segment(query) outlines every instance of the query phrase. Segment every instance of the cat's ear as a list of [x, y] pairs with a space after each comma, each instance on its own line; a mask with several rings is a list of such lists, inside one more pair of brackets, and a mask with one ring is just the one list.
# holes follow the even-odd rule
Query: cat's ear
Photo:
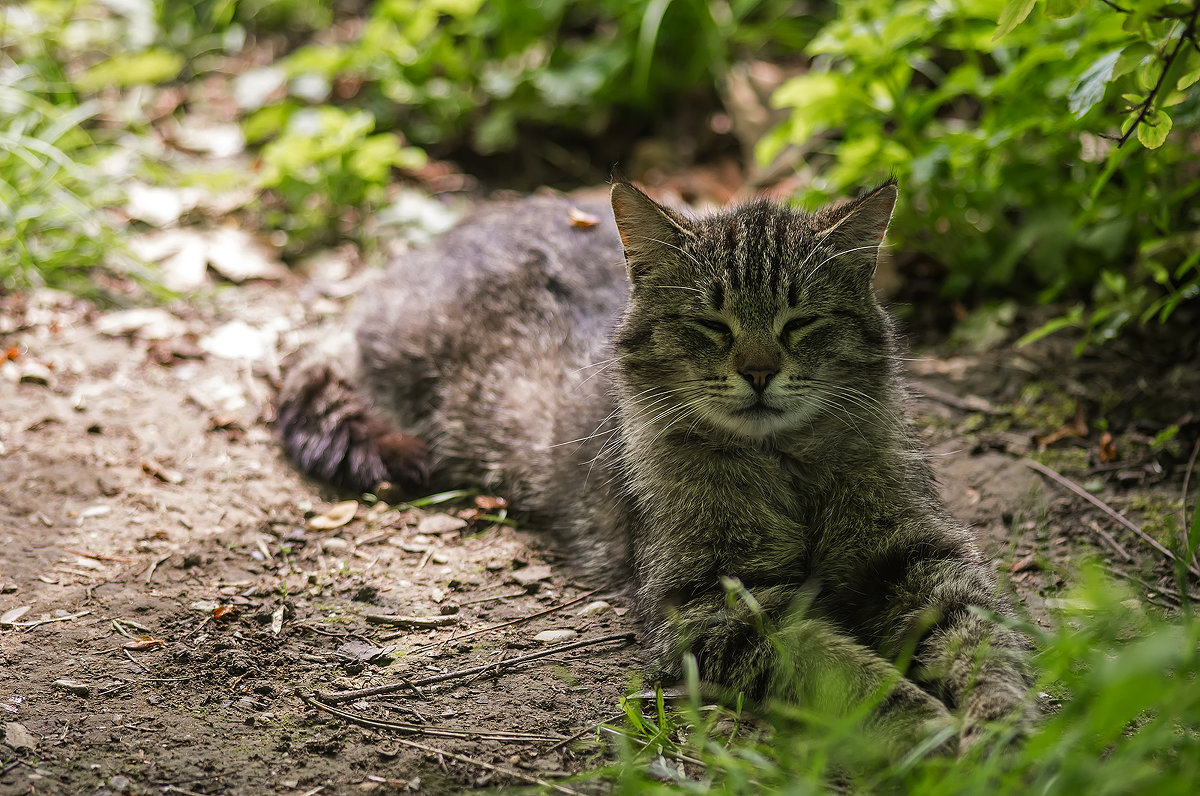
[[692, 236], [690, 221], [679, 214], [657, 203], [629, 182], [616, 181], [611, 188], [611, 202], [615, 220], [625, 252], [627, 269], [631, 282], [637, 284], [642, 277], [657, 264], [676, 259], [679, 255], [684, 239]]
[[868, 263], [873, 273], [879, 249], [891, 219], [898, 193], [895, 181], [890, 181], [856, 199], [833, 208], [821, 219], [823, 226], [816, 234], [816, 238], [827, 240], [848, 256], [851, 262]]

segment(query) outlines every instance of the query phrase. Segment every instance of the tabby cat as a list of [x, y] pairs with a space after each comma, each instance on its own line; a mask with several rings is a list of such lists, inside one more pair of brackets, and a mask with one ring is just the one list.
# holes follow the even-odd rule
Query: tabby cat
[[[986, 721], [1026, 715], [1029, 684], [1027, 641], [988, 615], [1008, 615], [987, 561], [940, 503], [936, 483], [907, 418], [893, 324], [872, 293], [871, 278], [898, 191], [891, 182], [855, 200], [806, 213], [761, 200], [696, 219], [661, 206], [629, 183], [615, 182], [610, 196], [614, 223], [582, 224], [564, 199], [533, 198], [484, 210], [428, 248], [398, 260], [361, 299], [354, 334], [301, 357], [288, 374], [279, 397], [277, 423], [286, 452], [306, 472], [349, 489], [369, 490], [385, 479], [412, 490], [471, 485], [507, 495], [513, 505], [566, 542], [578, 566], [600, 581], [632, 575], [636, 604], [659, 679], [679, 678], [689, 653], [704, 680], [730, 692], [845, 709], [864, 700], [876, 700], [871, 722], [888, 737], [910, 743], [925, 730], [957, 723], [960, 747], [970, 744]], [[586, 212], [607, 217], [607, 208], [583, 206]]]

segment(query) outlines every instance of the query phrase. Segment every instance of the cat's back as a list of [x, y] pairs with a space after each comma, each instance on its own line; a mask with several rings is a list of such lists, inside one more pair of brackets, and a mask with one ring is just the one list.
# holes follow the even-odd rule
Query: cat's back
[[368, 290], [362, 298], [364, 317], [374, 312], [393, 312], [407, 304], [428, 309], [462, 307], [454, 319], [513, 321], [515, 314], [544, 312], [567, 306], [586, 314], [620, 307], [624, 300], [625, 284], [620, 240], [608, 208], [604, 204], [574, 202], [562, 197], [531, 197], [483, 205], [428, 246], [395, 259], [374, 289]]
[[552, 197], [532, 197], [516, 201], [486, 205], [427, 247], [401, 256], [360, 298], [356, 332], [363, 381], [378, 405], [390, 411], [398, 425], [435, 442], [435, 467], [453, 480], [482, 481], [526, 494], [544, 491], [559, 466], [556, 444], [589, 434], [610, 411], [607, 381], [598, 371], [608, 353], [610, 331], [625, 303], [628, 289], [620, 240], [608, 206]]

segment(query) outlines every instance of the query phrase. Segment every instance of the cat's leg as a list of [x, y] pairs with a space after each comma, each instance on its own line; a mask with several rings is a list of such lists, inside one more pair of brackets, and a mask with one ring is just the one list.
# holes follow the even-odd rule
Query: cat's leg
[[286, 453], [303, 472], [340, 487], [357, 491], [372, 491], [382, 481], [389, 481], [402, 489], [415, 489], [425, 485], [429, 477], [429, 451], [422, 441], [397, 429], [375, 408], [363, 393], [356, 370], [357, 353], [352, 335], [342, 334], [328, 339], [319, 345], [293, 355], [276, 401], [276, 427]]
[[1021, 727], [1033, 721], [1037, 713], [1030, 699], [1032, 676], [1029, 660], [1030, 645], [1024, 636], [989, 617], [988, 613], [1002, 615], [1008, 613], [985, 563], [961, 557], [937, 555], [944, 545], [916, 544], [907, 569], [889, 584], [890, 590], [878, 618], [884, 654], [899, 655], [907, 648], [912, 651], [914, 664], [909, 676], [935, 693], [961, 715], [960, 747], [965, 750], [978, 740], [986, 723], [1003, 719], [1015, 719]]
[[735, 693], [742, 692], [754, 699], [775, 699], [805, 706], [826, 714], [845, 715], [866, 702], [875, 704], [867, 725], [878, 733], [893, 753], [902, 754], [933, 732], [953, 725], [947, 706], [906, 678], [890, 663], [822, 618], [809, 615], [798, 605], [796, 588], [778, 586], [752, 589], [731, 600], [721, 593], [706, 594], [677, 607], [651, 631], [651, 643], [665, 663], [661, 673], [668, 677], [679, 677], [679, 655], [688, 650], [694, 655], [702, 679]]

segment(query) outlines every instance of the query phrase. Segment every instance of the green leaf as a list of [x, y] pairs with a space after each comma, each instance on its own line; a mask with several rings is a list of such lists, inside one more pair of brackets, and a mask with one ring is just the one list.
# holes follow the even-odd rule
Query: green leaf
[[1023, 335], [1016, 343], [1018, 348], [1023, 347], [1065, 328], [1080, 326], [1083, 318], [1083, 305], [1075, 305], [1068, 314], [1051, 320], [1039, 327]]
[[1113, 78], [1121, 77], [1142, 65], [1146, 58], [1155, 55], [1155, 49], [1146, 42], [1137, 41], [1130, 44], [1123, 49], [1113, 70]]
[[1180, 91], [1185, 91], [1200, 80], [1200, 66], [1192, 71], [1183, 75], [1177, 82], [1175, 87]]
[[1035, 4], [1035, 0], [1009, 0], [999, 16], [997, 28], [992, 41], [998, 40], [1009, 33], [1027, 17]]
[[1069, 95], [1068, 102], [1069, 109], [1077, 119], [1082, 117], [1098, 102], [1103, 98], [1107, 85], [1113, 78], [1114, 68], [1123, 50], [1113, 50], [1101, 56], [1087, 69]]
[[92, 92], [105, 88], [161, 83], [177, 78], [185, 62], [183, 55], [163, 49], [151, 49], [140, 52], [120, 54], [87, 69], [74, 82], [81, 91]]
[[1148, 149], [1156, 149], [1163, 144], [1172, 127], [1172, 120], [1163, 110], [1157, 109], [1146, 117], [1138, 126], [1137, 131], [1138, 140]]
[[1053, 19], [1062, 19], [1072, 16], [1080, 11], [1087, 4], [1088, 0], [1047, 0], [1046, 4], [1045, 13], [1046, 17]]

